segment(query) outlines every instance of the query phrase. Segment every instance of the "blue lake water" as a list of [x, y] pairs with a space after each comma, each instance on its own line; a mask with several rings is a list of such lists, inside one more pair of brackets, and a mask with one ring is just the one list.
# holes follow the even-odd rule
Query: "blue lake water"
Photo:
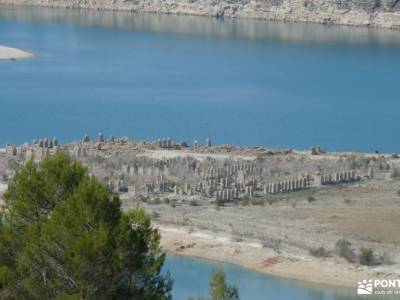
[[319, 143], [328, 150], [350, 150], [400, 152], [400, 101], [398, 85], [398, 71], [400, 67], [400, 31], [395, 31], [331, 26], [275, 23], [250, 20], [218, 20], [213, 18], [69, 10], [0, 7], [0, 44], [22, 48], [35, 53], [37, 57], [32, 60], [0, 62], [0, 144], [7, 142], [18, 144], [37, 138], [57, 136], [61, 141], [78, 140], [85, 132], [95, 136], [101, 130], [104, 134], [150, 140], [165, 137], [191, 142], [195, 139], [203, 141], [210, 136], [217, 144], [254, 145], [303, 149]]
[[336, 287], [332, 286], [313, 284], [300, 281], [280, 278], [266, 275], [244, 269], [233, 265], [202, 260], [178, 256], [168, 256], [166, 261], [165, 268], [169, 269], [174, 280], [173, 296], [175, 300], [185, 300], [190, 296], [207, 296], [209, 293], [209, 281], [213, 270], [217, 268], [225, 271], [228, 283], [237, 285], [242, 300], [327, 300], [382, 299], [395, 299], [394, 296], [376, 296], [370, 295], [366, 296], [356, 296], [356, 289]]
[[[37, 138], [57, 136], [62, 141], [78, 140], [85, 132], [95, 136], [99, 131], [117, 136], [126, 135], [136, 139], [154, 139], [165, 137], [190, 141], [210, 137], [218, 144], [255, 145], [278, 147], [308, 148], [315, 144], [321, 144], [329, 150], [399, 151], [400, 107], [398, 76], [400, 68], [400, 32], [394, 31], [313, 25], [274, 23], [250, 20], [219, 20], [210, 18], [70, 10], [0, 7], [0, 44], [21, 48], [36, 53], [36, 59], [0, 62], [0, 144], [7, 142], [18, 144]], [[316, 285], [259, 274], [230, 265], [173, 256], [168, 256], [165, 268], [170, 270], [174, 279], [174, 299], [185, 299], [190, 295], [199, 295], [208, 293], [208, 281], [213, 268], [220, 267], [226, 271], [229, 281], [238, 285], [243, 300], [273, 299], [296, 300], [338, 299], [355, 299], [355, 290]]]

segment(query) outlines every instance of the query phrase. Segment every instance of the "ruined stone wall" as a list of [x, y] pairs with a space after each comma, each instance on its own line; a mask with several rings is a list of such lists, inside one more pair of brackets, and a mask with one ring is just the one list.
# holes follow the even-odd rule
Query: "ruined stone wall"
[[[7, 182], [18, 169], [28, 160], [39, 162], [45, 158], [61, 152], [69, 153], [72, 158], [80, 161], [88, 168], [89, 174], [93, 175], [108, 185], [110, 190], [132, 197], [145, 197], [152, 199], [169, 198], [186, 200], [192, 198], [209, 200], [226, 201], [247, 197], [258, 197], [263, 195], [293, 192], [311, 188], [354, 183], [366, 178], [370, 179], [374, 177], [374, 170], [398, 170], [399, 167], [387, 162], [389, 155], [352, 153], [328, 153], [319, 146], [312, 147], [311, 151], [275, 150], [259, 147], [214, 146], [208, 137], [203, 145], [197, 141], [190, 148], [185, 140], [177, 142], [169, 138], [158, 139], [157, 141], [139, 141], [131, 140], [127, 137], [116, 138], [112, 136], [108, 139], [101, 132], [93, 141], [86, 133], [80, 141], [60, 145], [57, 138], [34, 139], [31, 144], [26, 143], [20, 146], [7, 144], [5, 148], [0, 148], [0, 182]], [[389, 158], [396, 160], [399, 155], [393, 155]]]
[[135, 11], [146, 12], [197, 15], [223, 17], [238, 17], [288, 21], [294, 21], [363, 26], [372, 26], [390, 28], [400, 28], [400, 0], [394, 0], [147, 0], [41, 0], [0, 0], [0, 4], [31, 5], [38, 6], [80, 8]]

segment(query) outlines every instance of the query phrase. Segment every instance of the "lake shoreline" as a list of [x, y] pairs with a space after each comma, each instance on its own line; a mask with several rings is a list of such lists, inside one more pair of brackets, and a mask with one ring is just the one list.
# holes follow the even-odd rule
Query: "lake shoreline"
[[[91, 175], [102, 178], [115, 192], [119, 192], [123, 210], [128, 211], [140, 207], [144, 209], [160, 232], [162, 249], [172, 253], [229, 263], [270, 275], [335, 286], [355, 288], [358, 282], [367, 278], [392, 279], [400, 278], [398, 250], [399, 196], [400, 182], [398, 173], [391, 170], [400, 170], [400, 156], [394, 155], [319, 152], [316, 148], [302, 152], [262, 148], [241, 148], [226, 146], [187, 147], [178, 145], [165, 148], [162, 140], [150, 142], [130, 140], [126, 138], [105, 140], [101, 133], [98, 139], [91, 142], [87, 135], [79, 142], [62, 145], [54, 138], [51, 146], [40, 140], [20, 147], [10, 146], [0, 150], [0, 163], [3, 167], [4, 182], [0, 187], [3, 191], [17, 169], [16, 161], [22, 165], [28, 158], [39, 162], [48, 156], [61, 152], [66, 152], [92, 170]], [[235, 198], [218, 203], [221, 189], [216, 191], [213, 196], [208, 195], [206, 190], [193, 182], [206, 182], [204, 178], [216, 170], [227, 173], [232, 167], [241, 169], [237, 177], [239, 185], [245, 175], [258, 185], [250, 196], [246, 187]], [[295, 190], [288, 190], [277, 193], [273, 190], [264, 189], [270, 181], [279, 182], [279, 176], [271, 175], [271, 170], [286, 170], [285, 175], [303, 173], [306, 183]], [[361, 248], [373, 249], [377, 264], [369, 267], [357, 263]], [[355, 256], [351, 264], [337, 253], [337, 241], [347, 239], [351, 251]], [[353, 177], [351, 181], [322, 184], [333, 170], [346, 170], [350, 168], [353, 172], [337, 172], [338, 178]], [[122, 189], [115, 189], [121, 181], [121, 173], [128, 179]], [[160, 179], [162, 175], [162, 185], [148, 184]], [[167, 180], [174, 180], [170, 187], [166, 184]], [[322, 254], [313, 250], [323, 248]], [[160, 162], [165, 163], [161, 172]], [[187, 178], [191, 178], [190, 184], [186, 183]], [[193, 161], [197, 165], [193, 171]]]
[[283, 0], [279, 2], [268, 0], [261, 3], [256, 1], [247, 3], [239, 1], [227, 2], [221, 1], [189, 2], [178, 0], [168, 3], [161, 1], [145, 2], [141, 1], [133, 2], [117, 2], [109, 0], [101, 0], [94, 3], [83, 1], [58, 0], [50, 2], [42, 0], [0, 0], [0, 5], [25, 6], [31, 6], [57, 8], [82, 9], [140, 12], [163, 14], [186, 15], [206, 16], [220, 18], [242, 18], [275, 21], [294, 22], [313, 23], [329, 25], [340, 25], [364, 27], [372, 27], [392, 29], [400, 29], [400, 11], [397, 7], [375, 6], [369, 6], [365, 7], [356, 3], [348, 7], [342, 7], [343, 5], [335, 3], [328, 3], [322, 0], [318, 0], [311, 5], [306, 5], [303, 1]]
[[293, 254], [278, 255], [271, 249], [260, 247], [255, 243], [243, 241], [237, 242], [230, 240], [226, 237], [217, 235], [212, 237], [205, 233], [197, 231], [187, 232], [179, 228], [167, 227], [160, 225], [159, 228], [161, 235], [161, 244], [164, 252], [176, 255], [232, 264], [237, 266], [263, 274], [317, 284], [321, 284], [335, 287], [356, 288], [358, 281], [364, 278], [369, 278], [376, 277], [378, 273], [375, 269], [350, 264], [343, 261], [334, 260], [325, 258], [324, 259], [304, 257]]
[[0, 45], [0, 61], [3, 60], [13, 60], [26, 59], [34, 57], [34, 56], [32, 53], [21, 50], [16, 48], [8, 47]]

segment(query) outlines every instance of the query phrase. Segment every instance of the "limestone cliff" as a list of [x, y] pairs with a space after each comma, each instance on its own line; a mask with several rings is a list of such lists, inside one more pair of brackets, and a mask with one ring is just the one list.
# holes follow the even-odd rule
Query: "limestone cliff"
[[138, 11], [160, 13], [186, 14], [222, 17], [239, 17], [265, 19], [271, 20], [294, 21], [311, 22], [329, 24], [336, 24], [393, 28], [400, 28], [400, 0], [0, 0], [0, 4], [44, 6], [51, 7], [83, 8], [98, 9]]

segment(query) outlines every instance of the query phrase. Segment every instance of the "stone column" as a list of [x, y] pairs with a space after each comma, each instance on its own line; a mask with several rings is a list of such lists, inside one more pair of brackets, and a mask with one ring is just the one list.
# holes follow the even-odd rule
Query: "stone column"
[[89, 135], [85, 134], [83, 138], [83, 142], [89, 142], [90, 140], [90, 139]]
[[369, 178], [373, 178], [374, 176], [373, 168], [371, 167], [369, 167], [368, 172], [368, 176]]
[[212, 142], [210, 138], [207, 138], [206, 141], [206, 146], [210, 148], [211, 146], [212, 148]]
[[102, 142], [100, 143], [104, 142], [104, 137], [103, 133], [100, 132], [98, 135], [98, 142]]

